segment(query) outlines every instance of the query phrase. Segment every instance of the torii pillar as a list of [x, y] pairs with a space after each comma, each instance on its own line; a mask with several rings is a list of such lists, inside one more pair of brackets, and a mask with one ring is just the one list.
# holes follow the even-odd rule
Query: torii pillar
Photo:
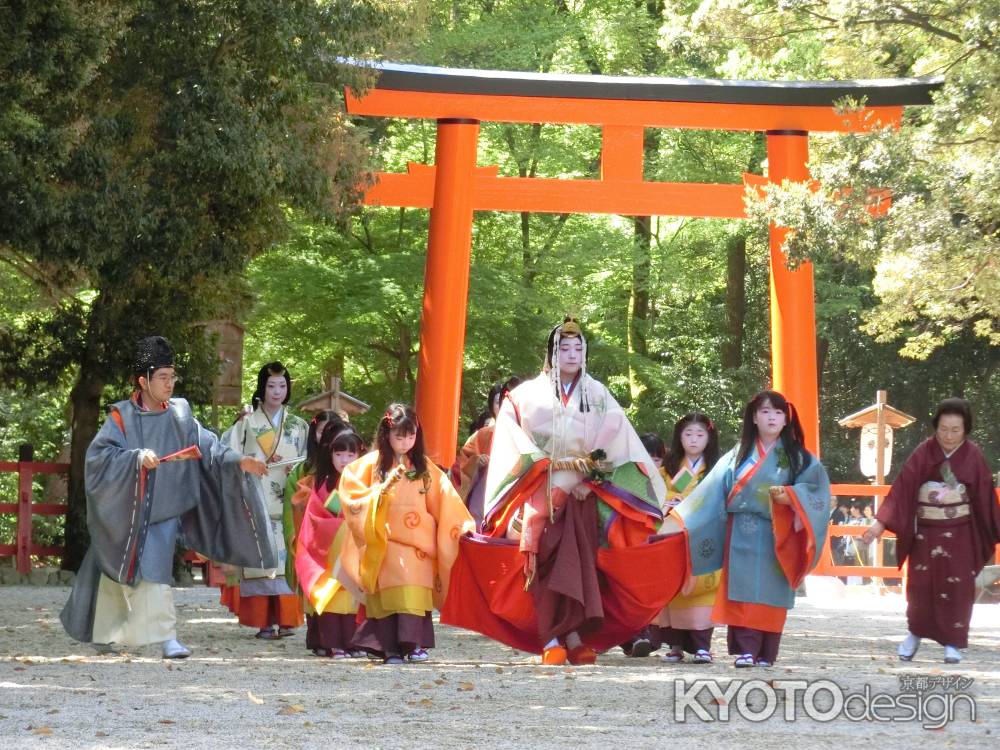
[[420, 421], [436, 426], [427, 443], [428, 453], [433, 459], [450, 464], [458, 432], [457, 416], [460, 405], [467, 309], [473, 214], [473, 183], [476, 167], [479, 125], [477, 120], [460, 118], [442, 118], [437, 120], [436, 165], [433, 206], [430, 210], [428, 248], [425, 269], [425, 289], [421, 322], [418, 373], [434, 372], [434, 377], [420, 377], [417, 384], [416, 401]]
[[[809, 262], [802, 263], [794, 270], [788, 269], [782, 248], [788, 229], [771, 225], [770, 230], [770, 315], [772, 378], [773, 387], [791, 401], [797, 410], [804, 431], [806, 444], [810, 451], [819, 454], [819, 410], [813, 267]], [[783, 181], [804, 182], [808, 180], [808, 132], [796, 130], [767, 130], [768, 181], [779, 186]]]

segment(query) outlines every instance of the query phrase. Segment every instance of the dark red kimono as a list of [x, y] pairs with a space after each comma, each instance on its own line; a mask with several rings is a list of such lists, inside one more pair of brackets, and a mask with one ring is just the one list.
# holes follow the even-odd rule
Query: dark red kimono
[[[915, 636], [932, 639], [943, 645], [964, 648], [968, 646], [968, 632], [974, 598], [975, 578], [993, 554], [1000, 537], [1000, 512], [989, 467], [979, 447], [968, 439], [948, 458], [934, 437], [923, 442], [907, 459], [877, 515], [878, 520], [897, 535], [897, 556], [900, 567], [909, 559], [907, 587], [907, 616], [909, 631]], [[926, 483], [938, 483], [942, 486], [925, 487]]]

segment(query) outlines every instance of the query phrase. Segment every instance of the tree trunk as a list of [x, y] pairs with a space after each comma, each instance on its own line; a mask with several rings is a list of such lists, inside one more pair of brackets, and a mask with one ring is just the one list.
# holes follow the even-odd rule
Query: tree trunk
[[[630, 396], [634, 405], [648, 386], [643, 381], [637, 365], [640, 359], [648, 356], [648, 340], [651, 328], [651, 310], [650, 287], [652, 247], [653, 236], [650, 216], [633, 217], [634, 232], [633, 236], [632, 275], [628, 309], [628, 351]], [[643, 70], [647, 75], [656, 75], [663, 61], [663, 55], [657, 44], [656, 35], [652, 34], [639, 39]], [[643, 155], [644, 173], [656, 169], [660, 143], [659, 131], [655, 129], [645, 129], [643, 143]], [[640, 12], [644, 9], [649, 20], [655, 22], [663, 19], [663, 0], [651, 0], [644, 4], [640, 1], [634, 4], [635, 9]], [[589, 49], [582, 44], [580, 48], [589, 54]], [[649, 28], [659, 28], [657, 23]]]
[[818, 392], [822, 392], [823, 386], [823, 374], [826, 362], [829, 354], [830, 344], [830, 338], [823, 336], [817, 336], [816, 341], [817, 353], [817, 384]]
[[395, 385], [400, 387], [408, 382], [413, 383], [413, 378], [410, 364], [412, 356], [412, 335], [410, 329], [404, 324], [400, 324], [399, 331], [398, 362], [394, 380]]
[[632, 275], [628, 314], [628, 337], [630, 393], [633, 403], [646, 388], [636, 367], [636, 359], [648, 356], [648, 336], [650, 324], [650, 295], [649, 290], [650, 280], [652, 235], [650, 217], [634, 217]]
[[536, 266], [538, 260], [532, 252], [531, 246], [530, 225], [530, 213], [526, 212], [520, 212], [520, 219], [521, 249], [522, 259], [522, 283], [529, 289], [533, 287], [537, 273]]
[[722, 345], [721, 362], [723, 369], [732, 369], [739, 368], [743, 361], [742, 354], [746, 305], [746, 235], [738, 234], [729, 240], [727, 248], [727, 281], [725, 305], [725, 321], [726, 339]]
[[65, 526], [65, 552], [62, 562], [62, 569], [77, 571], [89, 544], [89, 533], [87, 527], [87, 509], [84, 472], [86, 452], [98, 430], [100, 419], [100, 401], [105, 384], [102, 379], [93, 372], [94, 367], [88, 356], [82, 364], [79, 377], [71, 393], [72, 413], [70, 467], [67, 515]]

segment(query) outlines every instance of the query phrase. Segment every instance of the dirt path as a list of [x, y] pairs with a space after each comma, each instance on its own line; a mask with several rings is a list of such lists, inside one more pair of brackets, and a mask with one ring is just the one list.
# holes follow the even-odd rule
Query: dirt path
[[[710, 666], [662, 665], [658, 658], [626, 659], [618, 649], [601, 656], [595, 668], [540, 667], [536, 657], [516, 652], [471, 633], [438, 627], [438, 645], [429, 664], [391, 668], [360, 660], [333, 662], [306, 653], [302, 634], [279, 642], [258, 642], [217, 604], [217, 591], [200, 587], [176, 590], [180, 636], [195, 652], [184, 662], [163, 662], [153, 647], [125, 656], [100, 657], [66, 637], [56, 617], [69, 592], [66, 587], [0, 587], [0, 748], [197, 748], [408, 747], [609, 747], [626, 750], [680, 743], [679, 747], [760, 749], [869, 747], [923, 743], [931, 747], [989, 746], [1000, 734], [1000, 605], [977, 605], [966, 660], [959, 666], [943, 665], [941, 647], [925, 643], [912, 665], [900, 664], [893, 652], [906, 626], [901, 598], [860, 595], [801, 599], [789, 618], [778, 665], [772, 669], [734, 670], [725, 652], [724, 629], [717, 629], [714, 646], [718, 662]], [[900, 685], [905, 674], [937, 681], [969, 677], [978, 717], [970, 722], [967, 702], [957, 706], [958, 718], [939, 730], [924, 730], [918, 722], [880, 723], [839, 718], [824, 722], [806, 717], [801, 689], [793, 706], [799, 718], [786, 723], [784, 694], [779, 689], [776, 715], [758, 724], [736, 716], [707, 724], [689, 707], [686, 722], [675, 721], [676, 678], [684, 678], [681, 695], [707, 677], [724, 692], [731, 680], [802, 680], [831, 680], [853, 693], [865, 688], [894, 696], [917, 689]], [[704, 687], [697, 701], [711, 717], [728, 707], [735, 713], [740, 694], [715, 701]], [[750, 711], [766, 708], [764, 689], [744, 689]], [[819, 691], [809, 707], [827, 708], [830, 692]], [[927, 705], [933, 713], [940, 711], [940, 698]]]

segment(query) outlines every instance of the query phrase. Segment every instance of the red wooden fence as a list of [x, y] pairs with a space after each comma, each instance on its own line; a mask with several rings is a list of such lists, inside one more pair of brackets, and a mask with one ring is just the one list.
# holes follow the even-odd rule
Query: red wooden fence
[[0, 544], [0, 557], [14, 556], [16, 560], [16, 568], [19, 573], [26, 574], [31, 571], [31, 555], [44, 556], [62, 556], [65, 547], [52, 545], [46, 546], [34, 544], [32, 540], [33, 515], [66, 515], [67, 505], [63, 503], [33, 503], [33, 474], [60, 474], [69, 472], [69, 464], [63, 463], [33, 462], [0, 462], [0, 472], [14, 472], [18, 474], [18, 490], [16, 503], [0, 503], [0, 514], [12, 513], [17, 515], [17, 523], [14, 544]]

